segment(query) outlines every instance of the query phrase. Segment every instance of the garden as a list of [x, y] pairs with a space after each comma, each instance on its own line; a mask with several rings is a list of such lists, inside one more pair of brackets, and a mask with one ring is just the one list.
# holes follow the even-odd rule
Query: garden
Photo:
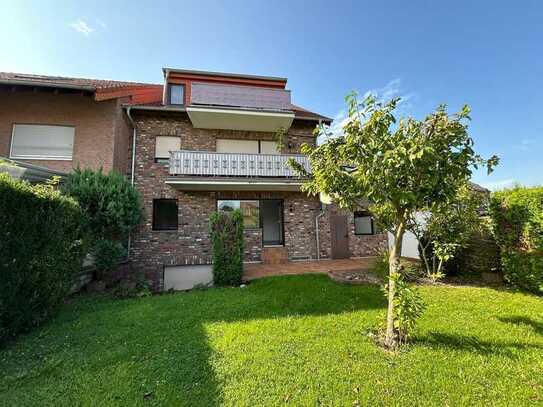
[[[543, 403], [543, 301], [543, 188], [515, 188], [494, 193], [477, 190], [469, 181], [472, 167], [485, 166], [490, 171], [498, 162], [497, 156], [486, 160], [476, 154], [467, 131], [468, 107], [451, 116], [441, 107], [421, 121], [413, 119], [396, 121], [393, 112], [398, 101], [379, 102], [370, 96], [361, 103], [354, 96], [349, 99], [350, 120], [344, 125], [344, 134], [316, 147], [303, 147], [314, 171], [303, 188], [308, 194], [327, 193], [343, 208], [356, 208], [363, 200], [379, 226], [394, 233], [392, 246], [372, 270], [382, 279], [382, 285], [344, 285], [318, 275], [272, 277], [243, 284], [243, 218], [239, 211], [214, 213], [208, 226], [213, 253], [214, 288], [199, 288], [187, 293], [152, 293], [145, 276], [130, 276], [133, 286], [111, 278], [127, 253], [130, 233], [143, 218], [138, 192], [122, 174], [77, 169], [60, 185], [57, 179], [44, 185], [31, 185], [0, 174], [1, 273], [0, 304], [0, 398], [6, 405], [272, 405], [290, 403], [297, 405], [438, 404], [502, 405]], [[72, 294], [84, 259], [91, 259], [94, 266], [93, 293]], [[409, 231], [418, 237], [421, 262], [406, 262], [401, 256], [403, 235]], [[484, 287], [486, 275], [504, 283]]]

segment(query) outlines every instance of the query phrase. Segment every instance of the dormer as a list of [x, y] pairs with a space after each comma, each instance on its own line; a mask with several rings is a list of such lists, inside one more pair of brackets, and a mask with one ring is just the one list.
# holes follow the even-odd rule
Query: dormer
[[292, 109], [290, 90], [285, 90], [287, 79], [274, 77], [209, 72], [163, 68], [165, 83], [163, 97], [163, 104], [172, 107], [184, 108], [195, 128], [241, 130], [251, 131], [274, 132], [281, 128], [288, 129], [291, 125], [294, 118], [294, 113]]

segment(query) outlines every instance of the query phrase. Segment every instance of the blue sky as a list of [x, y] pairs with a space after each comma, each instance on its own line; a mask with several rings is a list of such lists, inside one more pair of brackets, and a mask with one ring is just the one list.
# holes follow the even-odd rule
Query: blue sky
[[543, 184], [543, 1], [352, 1], [211, 1], [177, 2], [145, 1], [33, 2], [0, 0], [2, 23], [0, 27], [0, 71], [9, 71], [152, 82], [162, 82], [162, 66], [267, 75], [286, 76], [295, 103], [329, 116], [341, 118], [345, 95], [354, 89], [362, 93], [372, 89], [383, 96], [405, 96], [402, 112], [420, 117], [440, 103], [445, 103], [454, 111], [467, 102], [472, 108], [471, 132], [478, 151], [487, 156], [496, 153], [501, 157], [501, 164], [490, 178], [481, 172], [474, 175], [475, 181], [494, 188], [517, 182], [524, 184]]

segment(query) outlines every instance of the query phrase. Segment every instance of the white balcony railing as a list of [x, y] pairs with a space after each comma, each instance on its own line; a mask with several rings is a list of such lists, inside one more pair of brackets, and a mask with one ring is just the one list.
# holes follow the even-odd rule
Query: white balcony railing
[[258, 154], [232, 153], [221, 153], [197, 151], [172, 151], [170, 154], [170, 175], [177, 175], [229, 176], [262, 177], [297, 177], [288, 164], [288, 160], [292, 158], [304, 166], [308, 172], [310, 168], [308, 157], [302, 155]]

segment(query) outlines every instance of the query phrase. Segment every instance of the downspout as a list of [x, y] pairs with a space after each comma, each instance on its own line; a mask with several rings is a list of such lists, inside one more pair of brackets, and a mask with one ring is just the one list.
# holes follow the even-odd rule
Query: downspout
[[[133, 186], [135, 182], [135, 159], [136, 155], [135, 151], [136, 147], [136, 125], [131, 115], [131, 110], [132, 106], [129, 106], [126, 111], [129, 120], [133, 128], [133, 133], [131, 161], [131, 185]], [[127, 251], [126, 260], [128, 262], [130, 253], [131, 245], [131, 232], [129, 232], [128, 240], [127, 245]]]
[[322, 218], [325, 214], [324, 206], [325, 204], [321, 202], [321, 209], [319, 213], [315, 218], [316, 236], [317, 259], [318, 260], [320, 260], [320, 241], [319, 222], [320, 218]]
[[[318, 260], [320, 260], [320, 238], [319, 221], [325, 213], [324, 209], [324, 205], [321, 200], [321, 208], [319, 213], [315, 218], [316, 238], [317, 259]], [[319, 119], [318, 126], [320, 127], [322, 123], [322, 119]]]

